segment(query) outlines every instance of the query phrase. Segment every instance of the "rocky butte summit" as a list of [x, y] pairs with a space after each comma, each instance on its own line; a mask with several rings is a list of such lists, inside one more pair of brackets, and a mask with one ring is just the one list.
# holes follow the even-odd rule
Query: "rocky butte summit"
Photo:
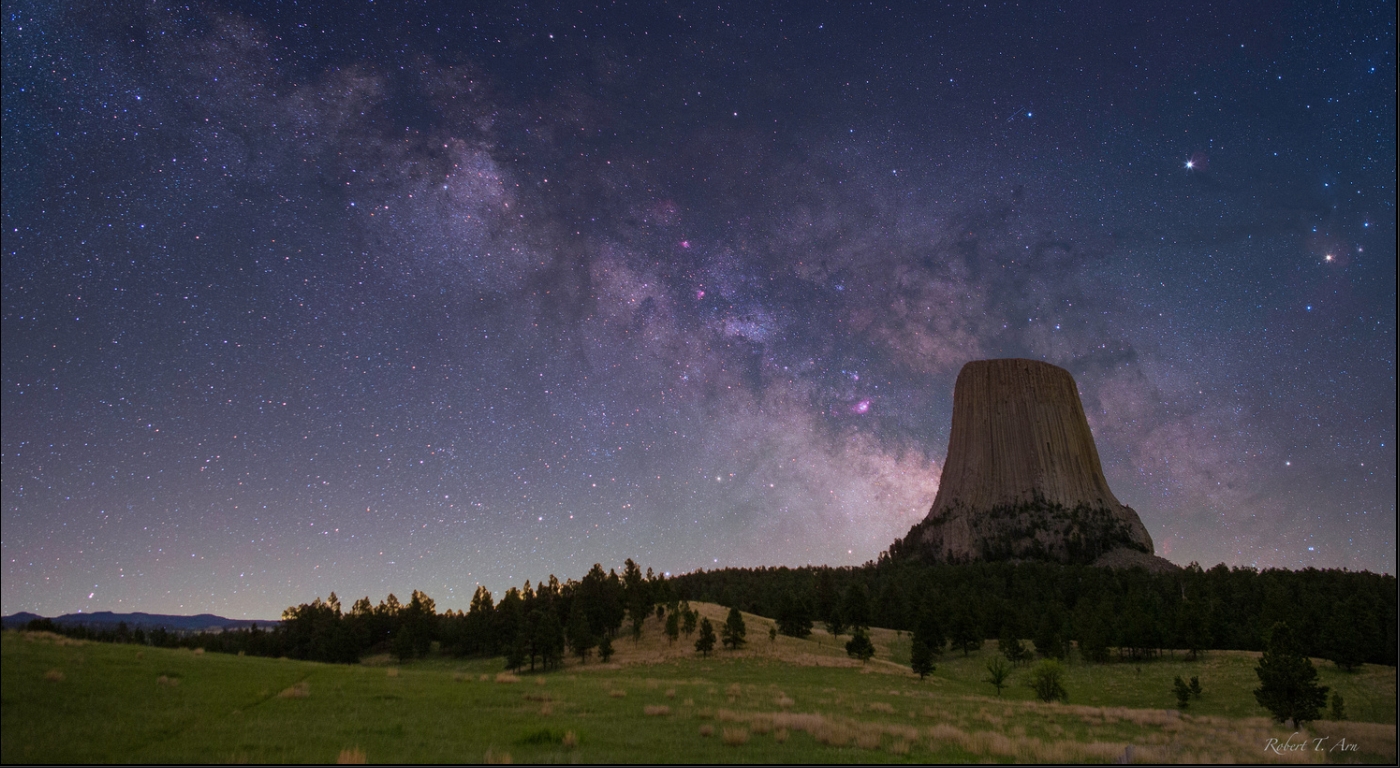
[[961, 370], [956, 381], [950, 442], [938, 492], [928, 516], [889, 548], [891, 558], [943, 563], [1006, 560], [1038, 560], [1117, 567], [1141, 566], [1156, 571], [1178, 567], [1153, 554], [1153, 542], [1137, 513], [1114, 497], [1105, 478], [1074, 379], [1068, 371], [1047, 363], [1022, 358], [970, 361]]

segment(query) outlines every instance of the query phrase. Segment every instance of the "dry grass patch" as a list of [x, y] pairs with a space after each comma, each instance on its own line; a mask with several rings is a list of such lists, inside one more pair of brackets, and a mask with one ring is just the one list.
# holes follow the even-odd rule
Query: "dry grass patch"
[[495, 682], [500, 683], [511, 684], [520, 682], [520, 678], [514, 674], [507, 672], [500, 672], [495, 677]]
[[867, 729], [863, 729], [857, 733], [855, 740], [858, 747], [869, 750], [876, 750], [880, 748], [881, 742], [881, 735], [879, 731], [874, 731]]
[[669, 716], [671, 713], [671, 708], [666, 705], [646, 705], [644, 708], [644, 714], [647, 716]]
[[704, 737], [708, 737], [714, 735], [714, 727], [708, 724], [704, 724], [699, 728], [699, 732], [700, 736]]
[[666, 698], [674, 699], [676, 696], [676, 691], [674, 688], [670, 688], [664, 694]]
[[306, 698], [310, 696], [309, 687], [309, 682], [305, 681], [301, 681], [282, 691], [278, 694], [279, 698]]
[[179, 685], [180, 679], [177, 677], [172, 677], [165, 675], [160, 675], [156, 681], [158, 685], [165, 687], [174, 687]]
[[779, 728], [774, 732], [773, 737], [776, 743], [785, 743], [789, 737], [789, 731], [785, 728]]
[[895, 711], [893, 706], [884, 702], [871, 702], [866, 705], [867, 710], [889, 714], [894, 714]]
[[779, 707], [784, 710], [790, 709], [795, 703], [793, 699], [780, 692], [778, 696], [775, 700], [775, 704]]
[[724, 728], [721, 735], [723, 743], [728, 746], [740, 746], [748, 743], [750, 736], [748, 729], [744, 728]]
[[613, 698], [624, 698], [627, 694], [625, 690], [619, 689], [611, 689], [608, 695]]
[[65, 676], [63, 672], [57, 669], [49, 669], [44, 675], [44, 679], [49, 682], [60, 682], [64, 680]]
[[205, 649], [201, 647], [193, 649], [194, 655], [199, 656], [205, 654]]
[[578, 744], [578, 739], [577, 734], [573, 731], [567, 731], [564, 735], [561, 742], [564, 747], [570, 749], [576, 748]]
[[395, 667], [389, 667], [386, 671], [386, 676], [389, 678], [395, 678], [399, 677], [399, 669]]
[[488, 764], [513, 764], [513, 759], [509, 752], [495, 752], [493, 748], [488, 748], [485, 753], [483, 759], [483, 763]]
[[336, 764], [367, 764], [367, 756], [365, 752], [358, 747], [355, 747], [341, 750], [336, 760]]

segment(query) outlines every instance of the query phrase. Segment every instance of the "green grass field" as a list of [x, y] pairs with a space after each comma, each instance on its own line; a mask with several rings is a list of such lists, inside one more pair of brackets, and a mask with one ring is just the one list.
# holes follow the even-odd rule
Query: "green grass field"
[[[7, 762], [600, 762], [1115, 762], [1130, 746], [1136, 762], [1395, 762], [1396, 671], [1371, 665], [1349, 675], [1315, 659], [1325, 683], [1345, 696], [1350, 721], [1313, 723], [1292, 743], [1325, 737], [1324, 751], [1266, 752], [1268, 739], [1288, 740], [1291, 729], [1271, 723], [1253, 700], [1255, 654], [1216, 651], [1198, 662], [1167, 659], [1145, 664], [1069, 665], [1067, 705], [1035, 702], [1018, 669], [1001, 698], [981, 680], [996, 643], [971, 656], [947, 655], [923, 682], [897, 662], [907, 656], [907, 638], [882, 629], [871, 632], [880, 653], [866, 665], [851, 661], [829, 635], [768, 640], [769, 620], [747, 615], [749, 648], [698, 658], [684, 640], [669, 647], [653, 620], [640, 643], [621, 638], [612, 664], [591, 661], [546, 674], [501, 675], [501, 660], [429, 659], [394, 667], [385, 658], [347, 666], [69, 641], [52, 635], [4, 632], [0, 758]], [[1205, 694], [1184, 713], [1174, 711], [1173, 676], [1200, 676]], [[713, 620], [723, 617], [720, 607], [696, 606]], [[1344, 739], [1358, 751], [1327, 750]]]

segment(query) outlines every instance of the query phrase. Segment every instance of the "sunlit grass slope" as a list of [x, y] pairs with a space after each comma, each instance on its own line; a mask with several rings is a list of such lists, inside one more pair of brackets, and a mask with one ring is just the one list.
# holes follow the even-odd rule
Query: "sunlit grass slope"
[[[1396, 676], [1393, 668], [1369, 666], [1349, 675], [1317, 660], [1324, 683], [1343, 693], [1351, 721], [1312, 723], [1293, 743], [1325, 737], [1324, 750], [1265, 751], [1269, 738], [1286, 743], [1292, 730], [1269, 722], [1252, 698], [1254, 654], [1216, 651], [1199, 662], [1169, 659], [1141, 665], [1068, 666], [1069, 704], [1035, 702], [1019, 669], [1000, 698], [983, 679], [995, 642], [972, 656], [945, 655], [932, 676], [922, 682], [907, 669], [908, 638], [878, 628], [871, 633], [880, 654], [866, 665], [848, 659], [837, 640], [819, 631], [810, 639], [768, 638], [769, 620], [747, 615], [749, 647], [700, 659], [684, 636], [672, 646], [650, 620], [640, 643], [621, 637], [611, 664], [575, 662], [548, 674], [502, 675], [502, 661], [431, 658], [401, 666], [383, 658], [346, 666], [68, 641], [51, 635], [3, 632], [0, 721], [0, 758], [5, 762], [313, 762], [366, 759], [370, 762], [948, 762], [1113, 762], [1126, 755], [1138, 762], [1310, 762], [1395, 761]], [[1183, 713], [1176, 712], [1171, 679], [1198, 675], [1204, 694]], [[696, 605], [716, 623], [725, 615], [719, 606]], [[1359, 751], [1326, 751], [1344, 738]]]

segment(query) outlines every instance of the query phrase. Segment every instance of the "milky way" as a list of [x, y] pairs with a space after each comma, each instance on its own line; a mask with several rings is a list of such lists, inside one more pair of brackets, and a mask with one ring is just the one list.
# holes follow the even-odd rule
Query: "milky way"
[[139, 610], [263, 617], [332, 590], [349, 597], [424, 589], [444, 607], [464, 608], [472, 592], [634, 559], [659, 570], [868, 562], [929, 510], [946, 450], [954, 376], [967, 360], [1018, 355], [1063, 365], [1076, 376], [1111, 485], [1173, 562], [1395, 571], [1395, 7], [1129, 7], [824, 10], [683, 5], [552, 11], [526, 6], [489, 15], [392, 3], [92, 7], [6, 4], [3, 108], [3, 611]]

